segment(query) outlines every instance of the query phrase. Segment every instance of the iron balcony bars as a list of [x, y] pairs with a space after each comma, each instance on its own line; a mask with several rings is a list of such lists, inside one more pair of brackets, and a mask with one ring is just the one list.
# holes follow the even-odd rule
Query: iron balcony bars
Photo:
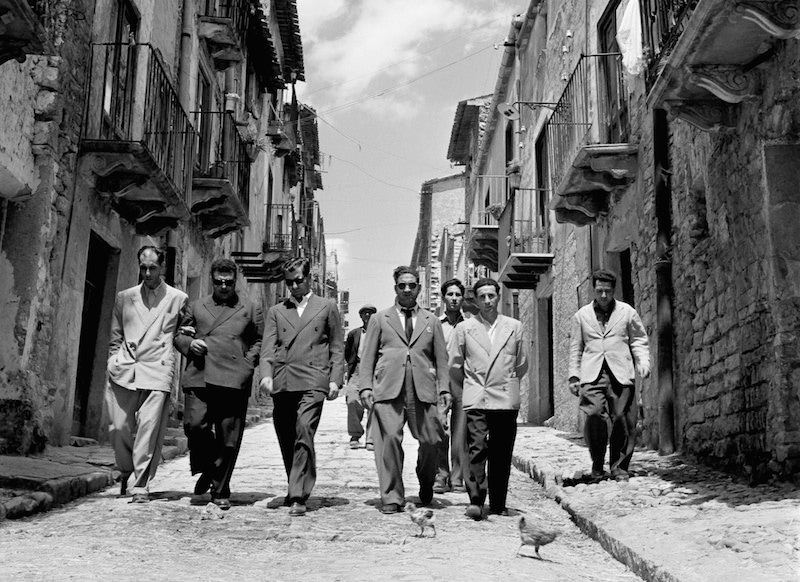
[[266, 236], [262, 247], [264, 252], [278, 251], [279, 252], [289, 252], [293, 250], [294, 236], [294, 226], [295, 220], [293, 204], [270, 204], [267, 208], [267, 229]]
[[142, 142], [177, 192], [186, 198], [192, 170], [194, 143], [197, 136], [188, 116], [182, 107], [159, 51], [147, 43], [94, 43], [92, 47], [90, 85], [87, 98], [87, 111], [82, 138], [88, 140], [114, 142]]
[[199, 112], [193, 112], [193, 116], [198, 133], [198, 145], [195, 157], [195, 177], [212, 178], [221, 178], [229, 181], [246, 214], [249, 209], [249, 192], [251, 163], [246, 144], [239, 133], [235, 119], [231, 112]]
[[245, 39], [250, 17], [251, 0], [204, 0], [201, 4], [199, 17], [204, 17], [224, 19], [229, 19], [232, 30], [237, 35], [240, 42]]
[[665, 63], [674, 48], [699, 0], [640, 0], [643, 40], [647, 60], [646, 85], [648, 90], [653, 86]]
[[499, 227], [500, 239], [505, 245], [507, 253], [499, 253], [507, 258], [507, 254], [527, 254], [550, 253], [548, 225], [548, 192], [543, 190], [527, 189], [514, 189], [499, 219]]
[[630, 133], [628, 114], [628, 95], [622, 72], [621, 54], [617, 53], [602, 53], [589, 55], [581, 55], [551, 116], [545, 126], [552, 189], [556, 190], [581, 148], [592, 143], [625, 143]]

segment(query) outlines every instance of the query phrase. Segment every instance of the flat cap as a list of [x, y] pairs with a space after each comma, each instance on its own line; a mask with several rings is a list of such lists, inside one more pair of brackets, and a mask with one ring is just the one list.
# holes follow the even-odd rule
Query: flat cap
[[366, 304], [360, 308], [358, 312], [360, 314], [366, 311], [371, 311], [369, 312], [376, 313], [378, 309], [374, 306], [370, 304]]

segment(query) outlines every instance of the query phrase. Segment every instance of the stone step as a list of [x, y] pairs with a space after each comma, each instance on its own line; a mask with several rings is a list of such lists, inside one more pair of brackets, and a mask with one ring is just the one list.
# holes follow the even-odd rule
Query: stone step
[[90, 446], [99, 444], [97, 440], [92, 438], [86, 437], [74, 436], [70, 436], [69, 445], [72, 446], [79, 447]]

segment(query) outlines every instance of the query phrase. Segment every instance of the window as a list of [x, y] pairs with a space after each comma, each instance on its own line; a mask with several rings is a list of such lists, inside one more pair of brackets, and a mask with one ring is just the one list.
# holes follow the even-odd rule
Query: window
[[626, 143], [629, 139], [630, 129], [628, 115], [627, 92], [624, 85], [622, 74], [621, 56], [616, 38], [617, 30], [617, 14], [620, 2], [616, 0], [610, 4], [598, 25], [598, 33], [601, 53], [608, 55], [599, 58], [602, 97], [604, 104], [604, 125], [601, 129], [601, 138], [606, 143]]
[[198, 75], [197, 92], [197, 126], [198, 132], [197, 149], [195, 163], [197, 169], [202, 173], [208, 170], [210, 163], [210, 154], [212, 138], [212, 117], [208, 114], [211, 109], [212, 96], [211, 91], [211, 85], [205, 74], [201, 71]]
[[105, 51], [104, 75], [102, 137], [106, 139], [130, 140], [130, 124], [135, 87], [136, 49], [136, 36], [138, 28], [138, 16], [128, 0], [119, 0], [112, 6], [111, 17], [111, 44]]

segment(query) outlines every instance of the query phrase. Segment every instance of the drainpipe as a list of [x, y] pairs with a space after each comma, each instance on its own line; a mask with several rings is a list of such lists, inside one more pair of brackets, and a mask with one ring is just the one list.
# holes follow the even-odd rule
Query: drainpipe
[[183, 0], [182, 15], [182, 22], [180, 46], [179, 79], [179, 99], [186, 112], [192, 111], [190, 100], [191, 94], [191, 74], [192, 36], [192, 25], [194, 17], [194, 0]]
[[665, 109], [654, 109], [654, 180], [655, 208], [657, 223], [656, 252], [656, 339], [658, 362], [655, 378], [658, 392], [658, 421], [659, 453], [663, 455], [675, 452], [674, 430], [673, 346], [672, 301], [673, 292], [672, 283], [671, 233], [672, 229], [671, 204], [671, 165], [669, 155], [669, 124]]

